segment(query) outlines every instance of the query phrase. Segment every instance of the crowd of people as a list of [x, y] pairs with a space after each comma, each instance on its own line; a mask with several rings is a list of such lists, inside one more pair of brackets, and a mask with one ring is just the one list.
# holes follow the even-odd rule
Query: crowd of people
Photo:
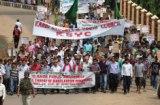
[[[123, 81], [123, 85], [124, 95], [130, 91], [130, 86], [134, 77], [135, 77], [135, 81], [137, 88], [137, 92], [140, 93], [141, 87], [145, 89], [146, 83], [146, 79], [149, 78], [151, 79], [151, 84], [155, 90], [158, 88], [158, 80], [159, 74], [160, 64], [157, 57], [157, 52], [160, 48], [159, 44], [155, 41], [149, 43], [143, 36], [135, 27], [130, 27], [132, 28], [125, 29], [125, 34], [123, 38], [118, 36], [112, 36], [111, 38], [105, 37], [90, 39], [72, 41], [68, 40], [62, 40], [56, 41], [58, 40], [48, 38], [40, 37], [35, 38], [34, 42], [30, 41], [29, 40], [29, 44], [23, 44], [20, 46], [16, 56], [13, 56], [8, 59], [2, 60], [1, 58], [0, 63], [1, 67], [0, 71], [4, 78], [4, 83], [6, 87], [7, 92], [11, 94], [11, 95], [15, 93], [19, 82], [19, 78], [23, 78], [24, 72], [27, 71], [31, 72], [50, 73], [62, 73], [66, 75], [71, 75], [72, 73], [77, 74], [84, 72], [89, 72], [91, 71], [95, 73], [96, 77], [96, 84], [94, 88], [85, 90], [87, 92], [91, 90], [94, 93], [99, 90], [105, 93], [109, 89], [112, 93], [117, 91], [118, 86], [122, 83], [120, 82]], [[129, 41], [126, 37], [126, 35], [131, 33], [139, 33], [141, 37], [139, 42], [135, 42]], [[118, 52], [113, 52], [113, 46], [118, 45], [117, 49], [119, 49]], [[15, 43], [15, 48], [17, 47], [17, 43]], [[42, 90], [46, 94], [47, 91]], [[68, 94], [69, 92], [67, 89], [66, 93]], [[18, 28], [17, 24], [16, 26], [17, 30]]]
[[[143, 91], [146, 91], [147, 80], [150, 80], [150, 84], [156, 92], [158, 88], [159, 82], [158, 78], [160, 73], [160, 63], [158, 58], [157, 53], [160, 49], [160, 44], [156, 41], [149, 42], [145, 37], [145, 34], [141, 33], [134, 25], [128, 28], [125, 28], [124, 36], [107, 36], [103, 37], [86, 39], [82, 40], [58, 40], [49, 38], [41, 37], [35, 37], [34, 41], [30, 41], [26, 44], [19, 45], [19, 40], [21, 36], [22, 30], [22, 25], [18, 19], [15, 25], [13, 33], [14, 43], [16, 49], [18, 49], [16, 55], [12, 56], [7, 59], [0, 59], [0, 74], [3, 78], [3, 82], [6, 88], [7, 94], [12, 95], [16, 93], [18, 88], [18, 96], [21, 91], [25, 95], [30, 94], [31, 89], [35, 95], [34, 90], [28, 78], [30, 73], [44, 73], [42, 74], [56, 73], [65, 75], [80, 74], [84, 72], [94, 72], [95, 76], [95, 86], [91, 88], [79, 89], [68, 90], [64, 90], [66, 94], [73, 92], [77, 93], [82, 92], [91, 93], [89, 92], [95, 93], [99, 91], [104, 93], [109, 92], [113, 93], [117, 92], [118, 87], [122, 86], [123, 93], [127, 95], [130, 91], [130, 87], [134, 84], [133, 81], [134, 79], [137, 89], [137, 93], [141, 94], [143, 87]], [[57, 90], [57, 93], [62, 92], [62, 90], [56, 89], [37, 89], [38, 93], [40, 91], [47, 95], [48, 92], [53, 93]], [[95, 18], [100, 20], [110, 18], [96, 18], [102, 16], [100, 15], [95, 16], [92, 12], [87, 15], [87, 19], [91, 19]], [[139, 41], [132, 41], [128, 36], [135, 33], [139, 35]], [[25, 77], [25, 80], [21, 79]], [[26, 89], [28, 91], [23, 91]]]

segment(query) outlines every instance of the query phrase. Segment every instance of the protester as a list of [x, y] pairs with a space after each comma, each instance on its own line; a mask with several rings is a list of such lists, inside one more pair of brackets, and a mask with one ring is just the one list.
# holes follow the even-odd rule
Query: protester
[[[101, 69], [98, 63], [98, 61], [95, 57], [93, 60], [93, 64], [91, 66], [91, 70], [89, 70], [95, 73], [95, 85], [92, 89], [93, 94], [94, 93], [97, 92], [100, 86], [99, 84], [100, 80], [100, 75]], [[104, 88], [106, 87], [101, 86], [103, 87], [102, 90], [103, 91], [105, 92]], [[103, 81], [108, 82], [106, 80]], [[103, 78], [102, 76], [101, 78]], [[101, 79], [101, 81], [102, 81], [102, 80]]]
[[18, 68], [16, 63], [12, 63], [12, 68], [10, 72], [11, 72], [10, 75], [10, 91], [11, 93], [9, 94], [13, 95], [15, 92], [16, 94], [18, 82]]
[[123, 78], [123, 86], [124, 94], [126, 94], [130, 92], [131, 79], [133, 75], [133, 68], [128, 59], [126, 59], [124, 64], [122, 65], [122, 69], [121, 74]]
[[7, 93], [11, 92], [10, 91], [10, 75], [12, 68], [12, 60], [10, 59], [8, 59], [5, 65], [5, 70], [4, 79], [3, 80], [5, 81], [3, 81], [6, 88]]
[[108, 69], [107, 71], [108, 67], [107, 69], [105, 58], [102, 56], [100, 59], [99, 64], [98, 62], [100, 69], [100, 87], [102, 92], [106, 93], [107, 86], [108, 84], [108, 80], [106, 79], [108, 79], [107, 75], [109, 71]]
[[2, 78], [4, 77], [0, 76], [0, 105], [3, 105], [4, 100], [6, 96], [6, 92], [5, 85], [1, 82], [3, 82], [3, 79]]
[[20, 29], [19, 31], [17, 24], [14, 28], [13, 33], [14, 45], [15, 48], [18, 48], [18, 46], [20, 38], [20, 33], [21, 35]]
[[[123, 80], [123, 89], [124, 95], [130, 91], [130, 84], [135, 85], [131, 81], [134, 75], [138, 93], [142, 92], [141, 91], [141, 87], [143, 86], [145, 90], [146, 84], [147, 76], [151, 76], [151, 82], [153, 87], [157, 90], [158, 84], [158, 80], [160, 64], [156, 59], [156, 54], [159, 49], [158, 45], [156, 41], [152, 42], [144, 38], [149, 34], [144, 35], [134, 26], [129, 27], [124, 30], [124, 38], [117, 35], [95, 38], [84, 39], [78, 40], [57, 40], [50, 38], [36, 37], [33, 42], [29, 40], [29, 44], [25, 44], [19, 45], [19, 40], [21, 36], [22, 32], [22, 24], [18, 18], [14, 28], [13, 35], [15, 48], [17, 48], [17, 53], [15, 57], [11, 67], [11, 62], [3, 63], [3, 60], [0, 59], [0, 73], [4, 78], [4, 83], [6, 84], [6, 80], [10, 80], [10, 86], [6, 86], [7, 90], [11, 91], [11, 94], [13, 94], [16, 88], [17, 82], [18, 80], [22, 85], [21, 80], [26, 72], [34, 73], [41, 75], [57, 75], [61, 77], [78, 76], [82, 76], [92, 71], [95, 75], [95, 86], [82, 89], [86, 92], [90, 92], [90, 90], [94, 93], [100, 90], [105, 93], [109, 89], [112, 93], [116, 92], [119, 86], [121, 86], [121, 80]], [[105, 8], [102, 6], [94, 4], [90, 4], [89, 9], [90, 9], [89, 13], [84, 15], [80, 16], [83, 20], [84, 19], [98, 20], [100, 23], [107, 19], [112, 19], [113, 17], [112, 11], [109, 7]], [[66, 28], [75, 28], [73, 24], [68, 22], [69, 21], [62, 16], [63, 20], [58, 23], [57, 18], [56, 23], [60, 24]], [[48, 21], [49, 16], [48, 14], [46, 18], [46, 13], [42, 12], [38, 12], [36, 19], [43, 21]], [[138, 34], [140, 41], [133, 41], [130, 37], [131, 34]], [[81, 88], [80, 90], [78, 86], [73, 89], [75, 93], [81, 92]], [[57, 88], [51, 89], [51, 92], [57, 91], [57, 93], [61, 92], [61, 89]], [[42, 89], [42, 93], [47, 94], [48, 93], [48, 87]], [[66, 88], [64, 88], [66, 95], [73, 91]], [[105, 12], [98, 13], [102, 9], [106, 9]], [[132, 66], [134, 66], [134, 74], [132, 74]], [[150, 75], [148, 75], [148, 69], [151, 69]], [[44, 2], [44, 0], [38, 0], [38, 2]], [[25, 3], [31, 4], [30, 0]], [[101, 16], [105, 14], [107, 16]], [[142, 58], [144, 62], [142, 64]], [[18, 75], [16, 74], [18, 70]], [[115, 49], [114, 47], [118, 47]]]
[[[70, 57], [69, 59], [68, 57], [64, 59], [65, 61], [64, 62], [64, 66], [62, 71], [63, 75], [67, 75], [65, 76], [70, 75], [71, 75], [72, 68], [69, 62], [70, 61]], [[69, 94], [69, 89], [65, 89], [65, 93], [68, 94]]]
[[119, 83], [118, 78], [118, 74], [120, 70], [119, 71], [119, 66], [117, 62], [116, 62], [114, 57], [113, 57], [110, 65], [110, 69], [109, 80], [109, 87], [111, 91], [111, 93], [113, 93], [117, 91], [118, 85], [118, 81]]
[[159, 64], [158, 59], [156, 59], [151, 65], [151, 83], [152, 87], [156, 90], [158, 87], [158, 82], [159, 80], [158, 79], [160, 67], [160, 62]]
[[22, 24], [18, 18], [15, 24], [16, 27], [17, 25], [20, 32], [21, 35], [22, 31]]
[[19, 72], [18, 71], [19, 83], [21, 79], [24, 78], [24, 74], [27, 70], [29, 73], [30, 69], [30, 68], [27, 63], [26, 60], [22, 60], [22, 61], [18, 69], [20, 70], [18, 70]]
[[22, 96], [22, 101], [23, 105], [31, 105], [31, 96], [32, 94], [34, 99], [35, 95], [35, 92], [30, 79], [29, 77], [29, 73], [27, 70], [24, 74], [24, 78], [20, 80], [20, 83], [18, 87], [17, 95], [19, 98], [20, 92]]
[[140, 92], [142, 85], [142, 81], [144, 77], [145, 68], [143, 62], [142, 64], [142, 59], [139, 59], [137, 63], [135, 65], [135, 72], [134, 70], [135, 74], [135, 81], [137, 88], [137, 92], [140, 93], [142, 92]]
[[[50, 70], [51, 73], [60, 74], [62, 71], [62, 66], [61, 68], [58, 64], [58, 59], [56, 58], [54, 58], [51, 65], [52, 65], [51, 68], [51, 72]], [[53, 89], [51, 91], [53, 94], [55, 90], [56, 90], [58, 94], [60, 91], [59, 89]]]
[[5, 72], [5, 67], [3, 63], [3, 61], [4, 60], [0, 59], [0, 76], [4, 76]]
[[[77, 57], [75, 57], [75, 64], [73, 66], [73, 73], [76, 75], [81, 75], [82, 71], [82, 64], [80, 62], [80, 56], [77, 55]], [[75, 92], [76, 94], [79, 93], [79, 89], [77, 88], [75, 88]]]

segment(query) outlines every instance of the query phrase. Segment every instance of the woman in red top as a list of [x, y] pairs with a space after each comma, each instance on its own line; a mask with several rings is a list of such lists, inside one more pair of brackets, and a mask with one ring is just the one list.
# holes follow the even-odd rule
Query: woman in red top
[[40, 72], [41, 70], [41, 64], [40, 64], [38, 59], [36, 59], [31, 67], [31, 71], [36, 72]]

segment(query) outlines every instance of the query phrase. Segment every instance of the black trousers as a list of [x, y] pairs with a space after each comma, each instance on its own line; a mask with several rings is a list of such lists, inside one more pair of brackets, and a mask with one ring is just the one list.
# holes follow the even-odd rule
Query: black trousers
[[123, 85], [124, 93], [126, 93], [130, 91], [131, 79], [131, 77], [129, 76], [123, 76]]
[[99, 74], [95, 74], [95, 85], [96, 86], [92, 87], [92, 91], [96, 92], [96, 90], [97, 92], [100, 86], [100, 75]]
[[0, 99], [0, 105], [3, 105], [3, 96], [1, 96]]
[[109, 87], [111, 91], [112, 92], [116, 92], [117, 91], [118, 83], [119, 79], [118, 81], [118, 74], [114, 74], [110, 73], [109, 76]]
[[159, 85], [157, 93], [159, 100], [160, 98], [160, 85]]
[[14, 44], [15, 48], [19, 48], [18, 47], [20, 37], [14, 37]]
[[6, 91], [9, 92], [10, 92], [10, 78], [5, 78], [5, 76], [3, 82], [6, 88]]

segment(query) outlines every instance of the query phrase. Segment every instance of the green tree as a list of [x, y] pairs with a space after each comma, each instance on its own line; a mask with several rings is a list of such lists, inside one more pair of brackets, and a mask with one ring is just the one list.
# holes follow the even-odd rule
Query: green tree
[[146, 9], [152, 13], [158, 16], [159, 18], [160, 16], [160, 0], [133, 0], [133, 2], [134, 2]]

